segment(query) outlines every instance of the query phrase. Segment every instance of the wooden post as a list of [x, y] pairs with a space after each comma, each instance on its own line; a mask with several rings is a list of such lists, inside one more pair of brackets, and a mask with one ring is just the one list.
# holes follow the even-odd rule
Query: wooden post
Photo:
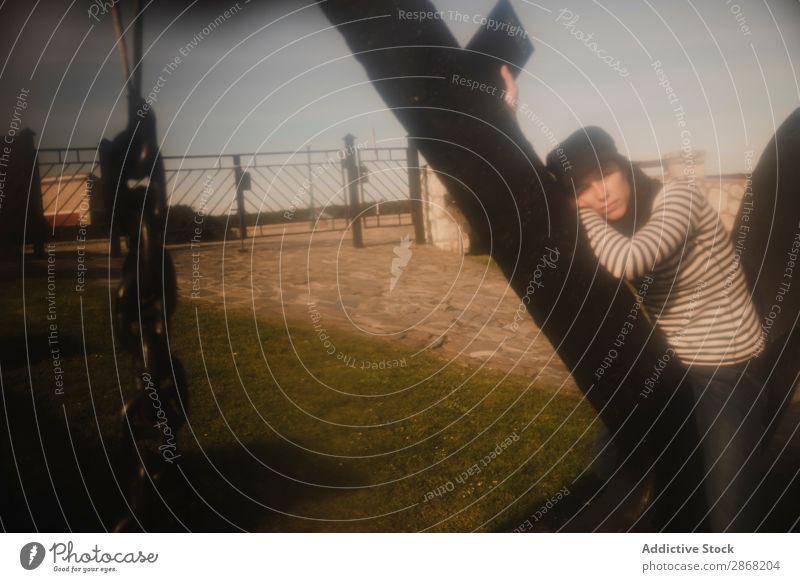
[[[654, 468], [660, 488], [655, 510], [660, 528], [681, 530], [697, 520], [686, 501], [697, 484], [703, 463], [687, 462], [687, 451], [696, 450], [699, 442], [692, 415], [693, 389], [678, 358], [663, 358], [669, 347], [664, 334], [644, 318], [627, 319], [637, 301], [633, 293], [600, 267], [586, 235], [579, 226], [568, 196], [553, 179], [501, 99], [491, 92], [469, 91], [452, 82], [452, 78], [483, 79], [483, 63], [471, 52], [462, 50], [444, 22], [434, 19], [410, 24], [398, 18], [380, 18], [399, 9], [433, 13], [437, 8], [428, 0], [330, 0], [319, 7], [344, 38], [391, 111], [417, 141], [421, 153], [439, 175], [481, 243], [485, 244], [525, 307], [553, 345], [587, 399], [593, 405], [612, 434], [623, 459], [640, 476]], [[656, 365], [660, 371], [657, 390], [642, 397], [642, 389]], [[626, 330], [623, 345], [615, 345], [622, 329]], [[490, 64], [499, 71], [499, 61]]]

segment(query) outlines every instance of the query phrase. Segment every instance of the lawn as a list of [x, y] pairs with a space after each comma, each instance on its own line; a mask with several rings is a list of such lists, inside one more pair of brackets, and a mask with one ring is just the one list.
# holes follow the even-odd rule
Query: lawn
[[[335, 354], [308, 322], [275, 320], [221, 310], [221, 306], [182, 299], [170, 327], [171, 350], [187, 368], [189, 388], [188, 423], [179, 431], [175, 469], [158, 487], [163, 500], [155, 510], [171, 528], [198, 531], [494, 531], [514, 528], [584, 470], [592, 456], [599, 429], [591, 407], [573, 394], [558, 393], [558, 387], [531, 383], [531, 379], [449, 362], [386, 340], [364, 341], [348, 332], [328, 329]], [[124, 396], [132, 391], [131, 357], [115, 341], [110, 323], [112, 292], [96, 283], [77, 294], [68, 276], [58, 275], [50, 305], [43, 265], [25, 280], [24, 305], [21, 279], [0, 284], [4, 317], [0, 326], [2, 349], [2, 433], [11, 435], [13, 451], [4, 437], [1, 464], [7, 486], [0, 515], [7, 530], [101, 530], [111, 528], [124, 509], [119, 410]], [[58, 393], [51, 349], [56, 344], [63, 369], [63, 394]], [[48, 343], [51, 324], [56, 323], [58, 344]], [[403, 366], [387, 367], [380, 362], [404, 362]], [[55, 309], [55, 320], [47, 320], [48, 308]]]

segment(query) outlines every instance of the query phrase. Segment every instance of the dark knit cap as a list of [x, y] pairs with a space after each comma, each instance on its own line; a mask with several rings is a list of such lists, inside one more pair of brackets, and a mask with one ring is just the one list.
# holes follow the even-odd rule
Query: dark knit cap
[[621, 157], [611, 136], [599, 127], [587, 126], [574, 132], [557, 147], [548, 154], [546, 160], [548, 170], [555, 175], [558, 180], [567, 183], [572, 179], [576, 183], [587, 175], [600, 169], [604, 163], [612, 160], [619, 162]]

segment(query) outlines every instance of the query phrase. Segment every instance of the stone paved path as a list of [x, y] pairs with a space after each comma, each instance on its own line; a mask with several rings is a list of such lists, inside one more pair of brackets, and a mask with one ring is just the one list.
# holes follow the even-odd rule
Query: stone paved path
[[309, 303], [320, 313], [326, 329], [345, 329], [369, 340], [378, 337], [400, 342], [422, 353], [429, 350], [443, 357], [523, 375], [571, 391], [577, 389], [566, 368], [525, 311], [513, 326], [520, 302], [498, 268], [485, 257], [466, 257], [429, 246], [411, 244], [406, 265], [392, 272], [392, 263], [402, 251], [401, 239], [407, 235], [414, 239], [411, 225], [365, 229], [365, 248], [354, 249], [348, 231], [261, 237], [246, 241], [243, 253], [238, 242], [172, 248], [183, 301], [211, 301], [226, 308], [250, 312], [260, 316], [284, 316], [290, 321], [306, 321], [311, 326]]

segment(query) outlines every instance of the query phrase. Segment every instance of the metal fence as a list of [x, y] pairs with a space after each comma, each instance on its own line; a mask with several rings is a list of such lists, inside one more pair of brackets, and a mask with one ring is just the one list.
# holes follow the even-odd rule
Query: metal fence
[[[217, 155], [163, 156], [171, 218], [167, 222], [168, 231], [180, 222], [179, 217], [191, 213], [221, 219], [237, 236], [279, 234], [286, 228], [293, 232], [323, 229], [340, 230], [348, 228], [355, 215], [364, 228], [412, 223], [409, 181], [409, 156], [407, 147], [366, 147], [366, 143], [356, 143], [351, 149], [316, 149]], [[101, 223], [108, 210], [103, 203], [101, 189], [93, 187], [102, 177], [96, 148], [51, 148], [39, 150], [39, 165], [41, 177], [44, 213], [54, 230], [79, 224]], [[352, 208], [346, 164], [348, 156], [353, 156], [357, 169], [358, 209]]]

